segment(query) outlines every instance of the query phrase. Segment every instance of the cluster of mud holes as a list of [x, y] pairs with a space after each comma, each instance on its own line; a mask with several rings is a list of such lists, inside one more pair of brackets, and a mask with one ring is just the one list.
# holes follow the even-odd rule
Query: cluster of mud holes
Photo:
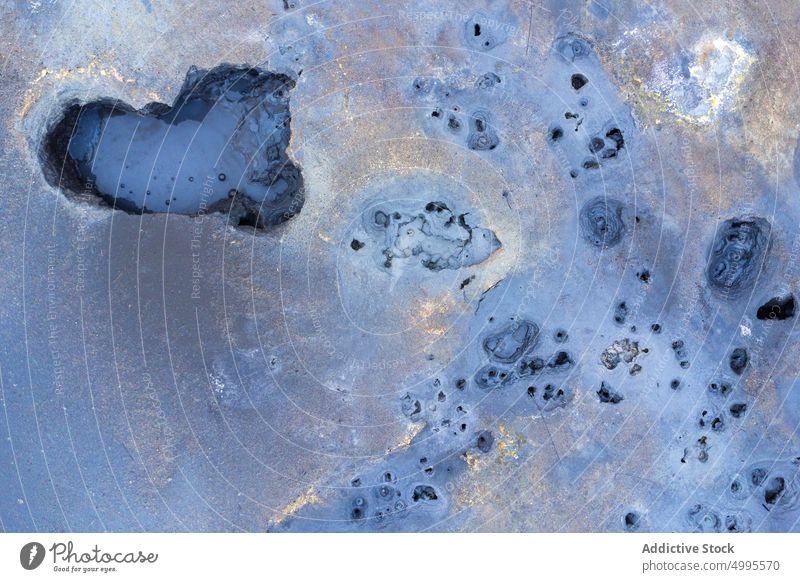
[[397, 476], [390, 471], [383, 471], [372, 487], [366, 486], [361, 477], [354, 478], [351, 482], [352, 487], [360, 492], [350, 499], [349, 518], [355, 521], [370, 519], [377, 525], [381, 525], [387, 520], [405, 517], [408, 510], [409, 503], [417, 504], [422, 503], [441, 503], [440, 495], [432, 485], [415, 483], [406, 492], [397, 486]]
[[[619, 123], [614, 121], [607, 122], [600, 128], [588, 132], [584, 129], [590, 100], [586, 93], [591, 84], [590, 80], [584, 73], [597, 64], [590, 44], [584, 39], [574, 35], [566, 35], [555, 42], [555, 52], [569, 67], [573, 67], [569, 80], [569, 86], [573, 92], [565, 100], [575, 103], [573, 107], [563, 112], [563, 119], [552, 124], [548, 131], [548, 140], [554, 147], [568, 140], [574, 167], [570, 172], [571, 178], [577, 178], [581, 170], [592, 172], [619, 158], [626, 145], [625, 135]], [[590, 237], [585, 227], [583, 232], [593, 244], [613, 246], [617, 229], [621, 229], [621, 224], [610, 226], [611, 231], [607, 240], [603, 243], [604, 235], [596, 232]], [[618, 216], [619, 203], [613, 200], [608, 211], [609, 216]], [[594, 204], [597, 213], [597, 200], [588, 202], [583, 212], [593, 213], [587, 206]]]
[[[475, 372], [473, 379], [474, 385], [483, 392], [490, 391], [521, 381], [526, 384], [525, 393], [537, 411], [543, 412], [566, 406], [571, 394], [567, 387], [559, 385], [551, 376], [570, 370], [576, 364], [570, 352], [560, 349], [547, 356], [532, 354], [539, 341], [540, 329], [536, 323], [522, 319], [513, 319], [510, 323], [497, 331], [486, 336], [482, 342], [482, 347], [489, 361]], [[568, 338], [565, 330], [555, 330], [554, 341], [560, 344], [566, 342]]]
[[[460, 106], [454, 105], [447, 111], [441, 107], [435, 107], [430, 114], [431, 118], [441, 121], [447, 132], [455, 136], [463, 135], [464, 143], [471, 151], [492, 151], [500, 145], [500, 138], [492, 114], [486, 108], [476, 108], [467, 115], [462, 118]], [[418, 95], [445, 101], [451, 96], [450, 90], [443, 86], [440, 80], [433, 78], [418, 78], [413, 83], [414, 92]], [[477, 88], [482, 89], [490, 88], [501, 82], [500, 77], [493, 73], [486, 73], [477, 80]]]
[[[566, 406], [574, 395], [563, 385], [563, 374], [577, 364], [569, 352], [559, 349], [547, 356], [535, 355], [542, 333], [539, 326], [531, 320], [512, 318], [507, 322], [490, 330], [481, 338], [480, 347], [487, 361], [470, 377], [443, 383], [439, 378], [433, 379], [431, 395], [424, 399], [407, 392], [401, 403], [402, 413], [414, 422], [425, 421], [426, 435], [445, 434], [456, 440], [439, 448], [441, 458], [456, 458], [456, 463], [444, 463], [448, 479], [463, 466], [470, 449], [484, 455], [492, 452], [496, 437], [488, 429], [474, 430], [470, 410], [479, 405], [487, 395], [507, 393], [507, 399], [528, 399], [530, 412], [541, 414]], [[685, 513], [685, 526], [693, 531], [751, 532], [754, 512], [760, 508], [768, 512], [792, 511], [797, 505], [800, 458], [788, 463], [777, 461], [755, 465], [742, 477], [737, 476], [730, 484], [728, 505], [738, 505], [738, 509], [722, 509], [705, 503], [693, 503]], [[409, 467], [402, 480], [408, 483], [404, 488], [397, 486], [398, 475], [390, 471], [381, 472], [375, 484], [367, 486], [359, 476], [351, 484], [358, 492], [350, 498], [346, 509], [351, 520], [360, 523], [372, 520], [376, 526], [383, 527], [392, 520], [405, 518], [409, 509], [442, 509], [446, 502], [438, 463], [423, 455], [415, 467]], [[738, 381], [722, 378], [708, 383], [706, 402], [697, 415], [693, 445], [686, 448], [680, 462], [708, 462], [711, 438], [725, 432], [731, 423], [742, 419], [749, 408]], [[600, 361], [609, 371], [624, 363], [629, 365], [649, 350], [630, 338], [616, 341], [601, 355]], [[731, 349], [728, 360], [730, 372], [735, 378], [743, 375], [749, 367], [749, 356], [745, 347]], [[625, 398], [603, 380], [595, 393], [600, 404], [618, 405]], [[634, 510], [621, 515], [622, 528], [627, 531], [639, 531], [645, 518]], [[427, 438], [414, 444], [408, 453], [399, 453], [389, 460], [402, 467]], [[683, 340], [664, 340], [682, 363], [686, 355]], [[555, 329], [551, 338], [555, 346], [569, 341], [566, 330]], [[654, 338], [662, 334], [661, 324], [653, 324], [650, 330]], [[681, 388], [681, 381], [675, 378], [669, 385], [674, 391]]]
[[[798, 473], [800, 473], [800, 457], [787, 461], [775, 460], [751, 465], [746, 470], [732, 478], [724, 496], [714, 504], [694, 503], [685, 514], [687, 528], [692, 531], [712, 533], [717, 532], [738, 533], [752, 531], [756, 512], [766, 512], [778, 514], [794, 511], [798, 506]], [[729, 509], [733, 505], [737, 505], [739, 509]], [[727, 508], [717, 506], [724, 503]]]
[[[192, 215], [207, 212], [227, 212], [233, 224], [264, 228], [278, 225], [299, 213], [303, 205], [303, 177], [286, 152], [290, 137], [289, 93], [295, 84], [290, 78], [250, 67], [223, 66], [208, 71], [190, 70], [173, 106], [153, 102], [138, 111], [119, 101], [104, 98], [87, 104], [69, 103], [47, 133], [39, 153], [46, 179], [73, 198], [99, 197], [112, 206], [134, 214], [168, 212]], [[336, 514], [355, 524], [387, 525], [423, 507], [431, 516], [447, 507], [447, 483], [465, 467], [470, 454], [491, 455], [496, 436], [486, 428], [476, 427], [472, 410], [489, 397], [525, 403], [529, 413], [546, 414], [567, 406], [575, 396], [565, 378], [578, 363], [564, 345], [570, 340], [563, 328], [552, 331], [553, 350], [536, 353], [543, 331], [531, 320], [513, 316], [499, 326], [491, 317], [490, 330], [479, 340], [483, 359], [471, 375], [444, 382], [437, 377], [425, 398], [407, 392], [401, 402], [402, 413], [411, 420], [426, 423], [423, 432], [406, 451], [389, 456], [396, 467], [371, 476], [353, 478], [346, 491], [343, 511]], [[430, 271], [454, 270], [481, 263], [502, 246], [494, 232], [474, 225], [467, 212], [457, 213], [453, 204], [434, 199], [419, 208], [374, 206], [366, 214], [366, 237], [349, 242], [354, 253], [373, 245], [382, 267], [390, 270], [395, 261], [413, 259]], [[593, 83], [585, 74], [593, 50], [586, 40], [571, 35], [557, 39], [553, 53], [569, 66], [584, 64], [569, 75], [568, 87], [576, 107], [547, 129], [547, 139], [552, 146], [569, 141], [572, 159], [581, 161], [569, 172], [572, 179], [615, 162], [630, 145], [620, 124], [610, 123], [591, 133], [585, 132], [586, 91]], [[693, 504], [685, 514], [687, 528], [699, 531], [750, 531], [755, 510], [789, 511], [798, 505], [798, 461], [761, 463], [732, 480], [728, 496], [740, 509], [728, 510], [702, 503]], [[760, 277], [770, 269], [771, 224], [762, 217], [731, 217], [715, 228], [707, 257], [706, 282], [718, 300], [731, 301], [753, 292]], [[746, 347], [733, 347], [728, 356], [729, 372], [709, 382], [680, 463], [709, 461], [712, 442], [748, 413], [748, 402], [739, 383], [751, 365]], [[598, 195], [582, 202], [577, 225], [587, 247], [603, 253], [622, 242], [631, 219], [622, 200]], [[434, 106], [429, 116], [469, 150], [486, 153], [501, 147], [501, 133], [489, 108], [477, 105], [464, 114], [458, 106]], [[649, 349], [637, 337], [626, 301], [618, 301], [611, 312], [614, 324], [632, 335], [615, 339], [594, 362], [609, 372], [623, 365], [632, 377], [640, 373]], [[477, 13], [464, 24], [463, 41], [471, 50], [486, 52], [507, 41], [502, 30], [488, 25], [485, 15]], [[795, 317], [795, 297], [789, 290], [774, 290], [755, 311], [756, 319], [782, 321]], [[672, 352], [679, 371], [691, 367], [691, 356], [683, 339], [662, 337], [662, 324], [650, 323], [648, 338]], [[436, 78], [420, 77], [411, 86], [415, 96], [440, 103], [450, 100], [452, 90]], [[625, 395], [604, 378], [598, 386], [584, 387], [601, 406], [624, 406]], [[479, 96], [500, 86], [504, 80], [494, 72], [479, 74], [472, 91]], [[623, 530], [638, 531], [645, 517], [630, 510], [621, 516]], [[439, 457], [419, 453], [427, 438], [448, 438], [435, 444]], [[683, 390], [683, 378], [674, 376], [668, 383], [672, 391]], [[650, 272], [644, 268], [636, 276], [649, 285]]]

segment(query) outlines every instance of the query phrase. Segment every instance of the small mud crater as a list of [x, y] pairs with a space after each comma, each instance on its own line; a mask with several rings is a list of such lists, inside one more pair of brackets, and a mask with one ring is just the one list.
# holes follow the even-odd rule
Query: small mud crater
[[596, 393], [601, 403], [616, 404], [620, 403], [625, 397], [618, 393], [606, 382], [601, 382], [601, 386]]
[[538, 339], [539, 329], [536, 324], [525, 320], [513, 322], [501, 330], [486, 337], [483, 342], [483, 347], [490, 359], [502, 363], [513, 363], [534, 347]]
[[622, 217], [622, 202], [602, 196], [598, 196], [585, 203], [580, 212], [580, 227], [584, 238], [593, 245], [600, 248], [606, 248], [611, 247], [619, 243], [624, 233], [625, 227]]
[[469, 119], [470, 129], [467, 139], [467, 145], [469, 149], [479, 151], [493, 150], [499, 145], [500, 141], [498, 134], [492, 124], [492, 119], [490, 114], [486, 111], [481, 109], [474, 112]]
[[712, 247], [706, 271], [706, 276], [710, 286], [717, 294], [725, 298], [734, 298], [753, 288], [760, 272], [767, 251], [771, 228], [769, 222], [762, 218], [755, 217], [746, 219], [728, 219], [719, 228]]

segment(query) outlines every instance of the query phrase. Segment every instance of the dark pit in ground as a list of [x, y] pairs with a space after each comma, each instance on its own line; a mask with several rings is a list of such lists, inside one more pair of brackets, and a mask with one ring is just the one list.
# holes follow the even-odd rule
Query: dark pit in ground
[[772, 298], [757, 309], [757, 318], [760, 320], [785, 320], [794, 316], [795, 308], [795, 300], [792, 294]]

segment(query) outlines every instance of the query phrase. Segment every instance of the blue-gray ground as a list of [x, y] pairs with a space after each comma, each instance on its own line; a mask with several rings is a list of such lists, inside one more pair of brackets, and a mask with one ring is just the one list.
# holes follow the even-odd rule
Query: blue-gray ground
[[[494, 2], [261, 2], [188, 4], [156, 1], [45, 3], [10, 0], [0, 5], [0, 163], [3, 229], [0, 239], [0, 527], [7, 531], [797, 531], [800, 527], [798, 336], [793, 300], [800, 290], [797, 137], [796, 4], [774, 1], [747, 8], [735, 2], [653, 4], [628, 1]], [[47, 178], [41, 144], [67, 104], [116, 98], [138, 109], [151, 102], [173, 103], [190, 68], [210, 69], [223, 63], [245, 64], [292, 78], [290, 162], [302, 170], [305, 203], [297, 216], [259, 231], [232, 225], [226, 212], [136, 214], [112, 209], [92, 192], [66, 192]], [[221, 188], [216, 172], [196, 182]]]

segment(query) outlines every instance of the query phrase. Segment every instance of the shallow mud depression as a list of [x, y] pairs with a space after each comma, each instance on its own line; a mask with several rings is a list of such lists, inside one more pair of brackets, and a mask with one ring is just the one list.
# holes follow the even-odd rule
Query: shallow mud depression
[[704, 7], [626, 2], [392, 1], [198, 3], [190, 19], [178, 5], [124, 0], [120, 3], [17, 3], [0, 9], [2, 185], [0, 365], [0, 528], [10, 531], [500, 531], [731, 532], [800, 530], [800, 339], [795, 302], [800, 288], [798, 109], [796, 7], [784, 6], [778, 24], [760, 7], [713, 1]]

